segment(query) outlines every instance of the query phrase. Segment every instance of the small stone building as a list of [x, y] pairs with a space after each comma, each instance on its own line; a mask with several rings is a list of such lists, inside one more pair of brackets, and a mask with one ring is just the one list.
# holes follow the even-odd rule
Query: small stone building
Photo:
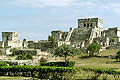
[[7, 48], [7, 47], [14, 48], [20, 48], [27, 47], [27, 42], [22, 41], [18, 40], [18, 36], [17, 32], [2, 32], [2, 41], [0, 41], [0, 47]]

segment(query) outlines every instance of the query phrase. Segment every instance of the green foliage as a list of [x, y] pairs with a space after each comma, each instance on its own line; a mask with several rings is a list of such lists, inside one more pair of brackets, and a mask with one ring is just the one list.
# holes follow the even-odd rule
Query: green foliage
[[23, 60], [32, 59], [32, 57], [31, 53], [27, 53], [23, 55], [19, 54], [16, 58], [16, 60]]
[[9, 50], [11, 51], [9, 52], [12, 52], [12, 55], [14, 55], [20, 52], [19, 51], [17, 48], [13, 48]]
[[56, 38], [53, 36], [48, 36], [48, 42], [49, 40], [48, 47], [49, 48], [55, 48], [57, 44], [56, 43]]
[[78, 50], [74, 48], [70, 45], [69, 45], [64, 44], [56, 48], [53, 54], [56, 56], [63, 57], [65, 58], [65, 62], [67, 62], [67, 57], [70, 56], [74, 56], [79, 52], [75, 50]]
[[20, 76], [29, 77], [33, 77], [33, 80], [36, 76], [38, 79], [44, 79], [57, 80], [55, 79], [60, 80], [65, 80], [69, 78], [70, 78], [74, 77], [71, 75], [73, 75], [77, 72], [75, 71], [79, 71], [80, 70], [75, 68], [69, 67], [55, 67], [41, 66], [29, 66], [25, 65], [27, 66], [8, 66], [0, 67], [0, 76], [7, 76], [5, 75], [10, 76]]
[[[60, 67], [64, 67], [65, 66], [65, 62], [48, 62], [46, 63], [42, 63], [39, 65], [44, 66], [53, 66]], [[74, 61], [70, 61], [66, 63], [66, 67], [73, 67], [75, 63]]]
[[39, 60], [40, 62], [41, 63], [47, 62], [47, 59], [43, 57]]
[[26, 53], [25, 55], [27, 59], [32, 59], [32, 55], [30, 53]]
[[119, 61], [120, 61], [120, 52], [119, 50], [116, 54], [116, 60]]
[[115, 42], [115, 39], [114, 38], [110, 38], [110, 42]]
[[117, 75], [119, 78], [120, 72], [120, 71], [115, 71], [114, 69], [106, 68], [79, 68], [82, 70], [86, 71], [86, 73], [89, 73], [91, 75], [90, 73], [92, 73], [91, 79], [94, 80], [98, 80], [99, 77], [103, 75], [104, 75], [102, 80], [106, 80], [108, 75], [113, 75], [115, 79], [115, 80], [119, 80], [117, 79], [116, 78]]
[[104, 74], [115, 75], [120, 75], [120, 71], [117, 71], [113, 69], [107, 68], [82, 68], [84, 67], [80, 68], [81, 70], [90, 71], [91, 71], [97, 74], [97, 73], [99, 74], [103, 74], [106, 73]]
[[87, 51], [89, 51], [90, 56], [94, 56], [94, 53], [97, 53], [98, 54], [101, 47], [101, 45], [97, 43], [93, 43], [89, 45], [87, 49]]
[[19, 54], [16, 58], [16, 60], [22, 60], [23, 59], [23, 55]]
[[3, 62], [0, 62], [0, 67], [3, 66], [8, 66], [7, 63]]
[[3, 47], [0, 47], [0, 49], [3, 49]]

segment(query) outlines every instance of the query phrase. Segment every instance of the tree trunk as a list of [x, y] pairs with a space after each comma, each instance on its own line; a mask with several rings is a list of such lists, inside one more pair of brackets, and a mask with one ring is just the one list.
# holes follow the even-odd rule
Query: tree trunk
[[66, 55], [65, 58], [65, 66], [66, 68], [67, 57]]

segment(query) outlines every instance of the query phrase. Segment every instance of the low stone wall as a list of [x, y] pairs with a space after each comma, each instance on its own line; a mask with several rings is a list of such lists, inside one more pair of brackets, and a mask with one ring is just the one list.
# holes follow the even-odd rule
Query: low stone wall
[[18, 54], [20, 54], [31, 53], [32, 55], [36, 55], [37, 54], [37, 50], [33, 49], [20, 49]]
[[106, 48], [109, 49], [120, 49], [120, 43], [118, 44], [113, 44]]
[[10, 65], [34, 65], [34, 64], [32, 60], [1, 60], [0, 62], [5, 62]]
[[0, 55], [5, 55], [6, 54], [5, 49], [1, 48], [3, 49], [0, 49]]

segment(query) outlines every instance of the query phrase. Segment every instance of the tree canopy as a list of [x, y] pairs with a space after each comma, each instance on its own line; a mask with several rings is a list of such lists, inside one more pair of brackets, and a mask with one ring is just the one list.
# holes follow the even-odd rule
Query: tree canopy
[[94, 53], [97, 53], [98, 54], [101, 47], [101, 45], [97, 43], [93, 43], [88, 46], [87, 50], [89, 54], [89, 56], [94, 56]]
[[74, 56], [81, 51], [78, 49], [73, 48], [71, 45], [68, 45], [64, 44], [60, 46], [55, 49], [54, 54], [55, 56], [64, 57], [65, 58], [65, 62], [67, 62], [67, 57], [70, 56]]

